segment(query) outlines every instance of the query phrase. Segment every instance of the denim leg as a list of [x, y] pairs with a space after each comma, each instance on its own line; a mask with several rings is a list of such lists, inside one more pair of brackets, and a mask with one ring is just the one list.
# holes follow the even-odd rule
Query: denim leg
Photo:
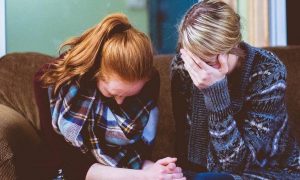
[[233, 176], [232, 176], [229, 174], [223, 173], [219, 173], [208, 172], [204, 173], [198, 173], [190, 179], [197, 180], [234, 180]]

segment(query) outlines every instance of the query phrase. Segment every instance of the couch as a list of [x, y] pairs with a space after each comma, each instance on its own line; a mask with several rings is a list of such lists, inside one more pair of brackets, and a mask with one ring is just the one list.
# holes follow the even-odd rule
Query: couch
[[[48, 166], [44, 163], [48, 156], [49, 150], [42, 140], [40, 129], [39, 116], [35, 102], [32, 84], [32, 78], [37, 69], [45, 63], [50, 62], [53, 58], [44, 54], [29, 52], [24, 53], [11, 53], [4, 56], [0, 59], [0, 179], [39, 179], [38, 173]], [[160, 72], [161, 80], [160, 96], [159, 100], [160, 116], [160, 122], [158, 128], [158, 133], [156, 143], [154, 147], [153, 160], [164, 157], [174, 155], [174, 133], [175, 133], [170, 94], [170, 62], [173, 55], [155, 55], [155, 65]], [[298, 140], [300, 140], [300, 129], [297, 128], [300, 122], [300, 46], [292, 46], [288, 47], [278, 47], [266, 48], [279, 56], [286, 65], [288, 72], [288, 86], [286, 98], [292, 131]]]

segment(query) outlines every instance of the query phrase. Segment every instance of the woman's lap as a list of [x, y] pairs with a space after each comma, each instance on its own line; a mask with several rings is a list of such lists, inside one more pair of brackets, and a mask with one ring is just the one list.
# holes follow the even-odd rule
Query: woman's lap
[[198, 173], [191, 171], [184, 171], [184, 174], [188, 180], [234, 180], [234, 177], [232, 175], [225, 173], [208, 172], [202, 172]]

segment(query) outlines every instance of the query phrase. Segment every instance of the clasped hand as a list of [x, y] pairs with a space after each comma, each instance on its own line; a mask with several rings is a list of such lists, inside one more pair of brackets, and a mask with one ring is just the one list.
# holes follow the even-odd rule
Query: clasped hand
[[182, 169], [179, 167], [177, 167], [175, 162], [177, 161], [177, 158], [166, 157], [155, 162], [144, 166], [143, 170], [145, 170], [146, 174], [146, 179], [157, 180], [185, 180], [187, 179], [183, 176]]
[[184, 66], [188, 72], [193, 82], [198, 89], [204, 89], [208, 87], [225, 78], [225, 77], [228, 72], [228, 54], [222, 54], [218, 55], [216, 61], [213, 63], [216, 63], [213, 67], [207, 64], [205, 61], [191, 53], [191, 52], [185, 49], [181, 49], [180, 51], [181, 53], [181, 57], [184, 62]]

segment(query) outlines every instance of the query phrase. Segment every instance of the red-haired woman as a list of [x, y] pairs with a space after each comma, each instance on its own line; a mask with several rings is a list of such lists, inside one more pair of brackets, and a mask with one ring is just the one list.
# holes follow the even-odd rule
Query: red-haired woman
[[153, 54], [150, 40], [145, 34], [132, 27], [127, 18], [121, 14], [114, 14], [107, 17], [98, 24], [85, 32], [81, 36], [70, 39], [61, 46], [66, 50], [58, 59], [44, 66], [37, 74], [35, 78], [35, 90], [37, 103], [39, 107], [42, 128], [46, 141], [50, 144], [55, 158], [59, 160], [59, 163], [54, 162], [54, 170], [61, 169], [64, 177], [69, 179], [185, 179], [180, 168], [175, 166], [176, 158], [164, 158], [154, 163], [148, 160], [152, 144], [155, 138], [158, 118], [158, 110], [156, 105], [159, 91], [159, 74], [153, 67]]

